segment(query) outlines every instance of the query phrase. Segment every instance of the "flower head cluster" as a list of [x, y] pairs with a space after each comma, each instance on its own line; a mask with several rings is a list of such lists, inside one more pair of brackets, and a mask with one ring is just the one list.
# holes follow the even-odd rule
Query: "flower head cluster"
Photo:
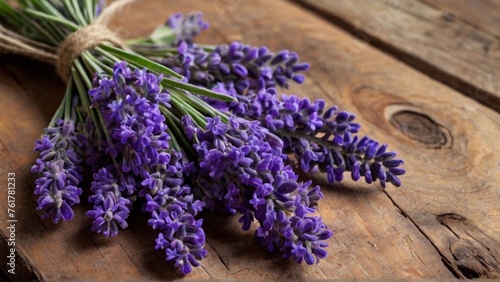
[[180, 43], [183, 42], [190, 44], [192, 43], [194, 38], [201, 32], [209, 28], [209, 24], [203, 20], [203, 14], [199, 12], [200, 13], [190, 13], [185, 16], [181, 13], [177, 13], [169, 17], [166, 24], [173, 30], [176, 36], [172, 44], [176, 46]]
[[349, 112], [341, 111], [335, 106], [326, 108], [323, 100], [319, 99], [313, 102], [306, 98], [283, 95], [280, 104], [271, 99], [271, 103], [267, 101], [271, 95], [265, 94], [258, 97], [264, 97], [259, 100], [262, 122], [285, 141], [285, 151], [294, 153], [299, 161], [301, 169], [306, 172], [313, 172], [317, 169], [327, 173], [328, 182], [342, 181], [344, 171], [350, 171], [353, 180], [358, 181], [362, 176], [368, 184], [378, 180], [384, 188], [387, 181], [398, 187], [402, 184], [397, 176], [406, 173], [400, 166], [404, 161], [395, 159], [396, 153], [387, 151], [387, 145], [380, 146], [379, 143], [367, 137], [359, 138], [356, 134], [361, 126], [354, 122], [355, 116]]
[[378, 180], [384, 188], [387, 182], [399, 187], [401, 183], [398, 177], [406, 172], [398, 166], [403, 164], [403, 160], [395, 159], [397, 153], [387, 151], [387, 145], [380, 146], [378, 142], [367, 137], [360, 138], [356, 135], [360, 129], [360, 125], [354, 122], [355, 116], [347, 111], [339, 111], [337, 106], [327, 107], [324, 101], [320, 99], [313, 101], [293, 95], [283, 95], [280, 101], [276, 91], [273, 87], [248, 94], [246, 100], [240, 100], [239, 104], [228, 108], [235, 114], [248, 118], [260, 120], [265, 127], [269, 129], [283, 140], [285, 152], [294, 154], [299, 162], [300, 168], [306, 172], [314, 172], [318, 170], [327, 173], [327, 178], [330, 183], [342, 180], [345, 171], [351, 172], [352, 179], [356, 181], [363, 177], [368, 184]]
[[109, 134], [109, 140], [101, 144], [108, 157], [113, 159], [114, 163], [102, 168], [95, 174], [91, 189], [94, 194], [88, 200], [95, 206], [86, 214], [93, 219], [93, 230], [107, 236], [115, 236], [119, 226], [125, 229], [133, 200], [138, 196], [146, 201], [142, 209], [150, 215], [149, 225], [159, 232], [156, 249], [165, 249], [167, 261], [171, 260], [185, 274], [191, 272], [193, 266], [198, 266], [199, 262], [206, 254], [204, 247], [205, 235], [201, 225], [202, 221], [195, 219], [196, 214], [203, 209], [204, 203], [195, 199], [189, 186], [185, 184], [183, 179], [185, 160], [181, 152], [170, 148], [170, 137], [164, 116], [160, 110], [160, 106], [169, 107], [170, 94], [163, 90], [160, 85], [161, 77], [142, 70], [133, 71], [123, 63], [115, 64], [112, 77], [101, 75], [94, 80], [95, 88], [88, 93], [92, 99], [93, 106], [97, 108], [102, 116]]
[[333, 235], [322, 222], [320, 217], [310, 216], [315, 210], [314, 206], [322, 196], [318, 186], [310, 189], [311, 182], [301, 183], [297, 182], [297, 176], [284, 161], [286, 157], [281, 151], [282, 145], [281, 140], [259, 125], [259, 122], [252, 122], [237, 118], [230, 118], [228, 124], [222, 122], [220, 117], [207, 118], [206, 130], [201, 130], [193, 124], [189, 117], [185, 116], [183, 121], [187, 137], [192, 136], [199, 159], [198, 186], [204, 193], [206, 201], [210, 209], [223, 204], [228, 211], [236, 211], [242, 214], [240, 221], [244, 230], [249, 230], [252, 221], [256, 219], [260, 225], [256, 232], [257, 240], [270, 251], [277, 249], [283, 252], [285, 257], [292, 257], [299, 262], [304, 260], [311, 265], [327, 254], [321, 249], [327, 245], [322, 241]]
[[237, 94], [244, 94], [250, 89], [260, 87], [272, 87], [277, 85], [287, 88], [289, 79], [299, 84], [304, 81], [304, 76], [298, 73], [309, 69], [309, 64], [305, 63], [300, 63], [297, 53], [283, 50], [275, 54], [271, 52], [265, 47], [255, 47], [237, 42], [233, 42], [231, 45], [224, 44], [217, 46], [213, 51], [209, 52], [197, 45], [189, 45], [182, 41], [178, 47], [178, 53], [161, 59], [161, 63], [184, 76], [188, 82], [211, 88], [218, 83], [228, 83], [228, 87], [233, 87]]
[[89, 202], [93, 204], [94, 208], [86, 213], [93, 221], [92, 231], [102, 234], [107, 237], [117, 236], [118, 232], [118, 226], [125, 228], [129, 225], [126, 221], [132, 207], [132, 203], [126, 195], [130, 195], [135, 188], [135, 181], [133, 177], [122, 177], [121, 181], [117, 179], [115, 168], [113, 165], [107, 168], [101, 168], [94, 175], [94, 180], [91, 186], [91, 190], [94, 194], [89, 197]]
[[164, 150], [168, 148], [169, 136], [166, 132], [165, 120], [159, 109], [160, 103], [168, 106], [169, 94], [158, 85], [162, 77], [138, 69], [132, 72], [125, 62], [115, 64], [112, 78], [105, 75], [97, 75], [94, 80], [95, 88], [89, 91], [93, 106], [99, 110], [99, 114], [103, 117], [106, 132], [109, 137], [106, 141], [98, 140], [108, 156], [114, 160], [114, 165], [105, 164], [94, 176], [92, 188], [93, 195], [89, 197], [89, 202], [94, 203], [94, 208], [86, 214], [93, 219], [93, 230], [107, 236], [116, 236], [118, 231], [117, 226], [127, 227], [126, 221], [132, 205], [130, 199], [136, 191], [137, 187], [135, 178], [145, 178], [149, 176], [149, 167], [160, 162], [166, 158]]
[[191, 273], [193, 266], [200, 266], [199, 260], [206, 256], [207, 252], [204, 248], [205, 238], [205, 233], [201, 226], [202, 220], [196, 220], [195, 217], [204, 207], [204, 202], [194, 199], [190, 186], [186, 185], [183, 178], [184, 172], [184, 167], [189, 165], [185, 163], [180, 152], [172, 151], [165, 163], [156, 166], [155, 173], [151, 174], [149, 178], [143, 181], [142, 184], [149, 192], [145, 195], [146, 203], [143, 209], [150, 214], [149, 225], [154, 229], [160, 231], [156, 240], [156, 249], [164, 249], [166, 253], [166, 261], [173, 261], [175, 266], [179, 268], [183, 274]]
[[80, 202], [80, 196], [83, 190], [77, 187], [82, 178], [81, 174], [82, 166], [81, 168], [82, 161], [81, 142], [84, 137], [76, 132], [74, 123], [71, 119], [66, 121], [62, 120], [58, 120], [54, 126], [46, 129], [43, 137], [35, 143], [35, 151], [40, 152], [40, 156], [37, 160], [31, 171], [41, 176], [35, 181], [36, 188], [34, 193], [38, 196], [38, 205], [37, 209], [43, 211], [42, 218], [51, 218], [54, 223], [58, 223], [61, 220], [70, 220], [75, 216], [71, 206]]
[[168, 107], [169, 95], [159, 84], [162, 78], [146, 71], [136, 69], [133, 73], [127, 66], [125, 62], [115, 64], [114, 76], [97, 75], [94, 80], [95, 88], [89, 91], [93, 106], [97, 108], [102, 116], [110, 138], [108, 142], [103, 145], [107, 154], [117, 160], [122, 172], [144, 177], [148, 176], [148, 167], [162, 159], [164, 154], [163, 150], [168, 148], [169, 136], [166, 131], [165, 118], [159, 110], [160, 103]]

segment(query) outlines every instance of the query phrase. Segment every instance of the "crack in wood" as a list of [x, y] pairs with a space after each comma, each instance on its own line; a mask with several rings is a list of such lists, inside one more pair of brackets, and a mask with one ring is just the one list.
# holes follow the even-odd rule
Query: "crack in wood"
[[229, 268], [225, 261], [223, 259], [221, 255], [216, 251], [215, 252], [217, 255], [219, 259], [226, 268], [227, 269], [229, 270]]
[[208, 241], [208, 239], [205, 240], [207, 241], [205, 241], [217, 255], [222, 264], [224, 265], [227, 270], [229, 270], [229, 268], [225, 261], [224, 261], [222, 257], [214, 246]]
[[464, 221], [467, 219], [459, 215], [452, 213], [445, 213], [447, 214], [442, 214], [437, 216], [436, 219], [437, 217], [438, 222], [444, 226], [458, 238], [460, 239], [460, 236], [450, 228], [450, 226], [446, 224], [446, 222], [448, 219], [449, 218], [457, 220]]
[[440, 249], [435, 243], [422, 229], [411, 217], [406, 214], [403, 210], [394, 200], [386, 190], [383, 190], [383, 193], [387, 196], [394, 206], [402, 212], [402, 216], [403, 214], [417, 229], [429, 242], [434, 248], [440, 256], [444, 266], [457, 278], [464, 278], [453, 266], [453, 265], [443, 253]]
[[202, 269], [204, 269], [207, 274], [208, 274], [211, 279], [213, 279], [213, 277], [209, 271], [202, 265], [204, 264], [202, 264], [200, 265]]
[[142, 271], [141, 270], [136, 263], [129, 254], [126, 249], [125, 249], [121, 243], [118, 243], [118, 244], [127, 257], [134, 266], [138, 269], [141, 274], [142, 274]]

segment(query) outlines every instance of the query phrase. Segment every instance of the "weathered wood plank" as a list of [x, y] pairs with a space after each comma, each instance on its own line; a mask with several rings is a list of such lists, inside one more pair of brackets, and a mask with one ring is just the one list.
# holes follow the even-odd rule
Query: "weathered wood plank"
[[[354, 40], [342, 31], [283, 1], [239, 1], [235, 2], [175, 1], [152, 0], [141, 2], [142, 13], [133, 13], [133, 8], [117, 21], [129, 35], [145, 34], [163, 21], [166, 14], [176, 11], [202, 10], [211, 23], [213, 30], [204, 37], [205, 42], [239, 40], [256, 45], [266, 44], [273, 49], [288, 48], [299, 52], [303, 60], [311, 62], [313, 67], [304, 86], [292, 88], [289, 93], [323, 98], [357, 114], [365, 132], [382, 141], [387, 142], [405, 158], [408, 172], [403, 189], [388, 188], [385, 192], [373, 187], [346, 182], [340, 186], [323, 185], [325, 198], [320, 205], [320, 213], [335, 232], [335, 238], [330, 240], [329, 257], [316, 266], [304, 266], [281, 260], [278, 255], [269, 254], [252, 242], [253, 233], [239, 231], [236, 217], [206, 216], [205, 221], [210, 256], [204, 260], [204, 268], [197, 269], [189, 278], [287, 279], [322, 278], [399, 278], [408, 277], [447, 278], [455, 276], [440, 260], [446, 259], [456, 276], [467, 276], [459, 269], [472, 269], [473, 260], [465, 258], [463, 254], [471, 250], [489, 259], [500, 255], [480, 245], [498, 242], [499, 221], [497, 184], [500, 153], [491, 148], [499, 138], [500, 115], [422, 75], [366, 45]], [[0, 134], [2, 161], [2, 178], [9, 169], [14, 169], [18, 176], [19, 209], [21, 216], [18, 232], [18, 250], [38, 278], [49, 280], [72, 279], [111, 279], [115, 280], [174, 279], [179, 277], [163, 260], [163, 253], [152, 251], [154, 235], [139, 214], [133, 214], [130, 227], [111, 241], [89, 231], [90, 221], [83, 216], [88, 204], [77, 208], [74, 221], [57, 226], [40, 220], [34, 211], [35, 203], [31, 195], [33, 178], [29, 173], [29, 168], [36, 157], [31, 150], [33, 143], [50, 117], [50, 112], [32, 100], [31, 92], [23, 89], [24, 84], [31, 89], [54, 89], [57, 80], [35, 70], [30, 75], [39, 75], [42, 88], [30, 82], [31, 76], [19, 76], [17, 84], [4, 70], [6, 65], [20, 75], [33, 64], [1, 60], [0, 65]], [[473, 249], [464, 242], [458, 244], [460, 252], [449, 250], [455, 236], [449, 229], [460, 235], [477, 239]], [[450, 222], [445, 213], [452, 213], [466, 217], [466, 225]], [[0, 232], [5, 233], [5, 215], [0, 213]], [[485, 277], [493, 272], [483, 272], [480, 265], [476, 272]], [[63, 92], [50, 93], [50, 98], [56, 100]], [[4, 205], [6, 195], [1, 193], [0, 205]], [[24, 109], [21, 119], [19, 114], [16, 109]]]
[[[493, 109], [500, 111], [500, 83], [497, 72], [500, 67], [500, 58], [499, 39], [492, 34], [468, 24], [447, 12], [442, 11], [420, 1], [402, 0], [384, 0], [374, 1], [366, 0], [356, 1], [342, 0], [338, 1], [320, 0], [295, 0], [295, 1], [317, 12], [329, 20], [347, 30], [359, 38], [383, 50], [432, 77], [454, 88]], [[479, 1], [467, 1], [474, 4]]]
[[478, 0], [474, 1], [462, 0], [423, 0], [424, 2], [441, 10], [452, 14], [471, 25], [500, 37], [500, 2], [495, 0]]

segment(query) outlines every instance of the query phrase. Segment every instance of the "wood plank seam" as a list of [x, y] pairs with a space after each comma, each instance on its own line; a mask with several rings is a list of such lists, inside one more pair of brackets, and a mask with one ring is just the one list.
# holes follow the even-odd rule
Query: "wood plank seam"
[[[422, 1], [438, 10], [444, 10], [444, 8], [448, 8], [450, 10], [447, 15], [452, 18], [458, 17], [464, 22], [482, 31], [500, 39], [500, 22], [496, 21], [492, 23], [493, 19], [497, 20], [496, 16], [500, 13], [500, 5], [494, 0], [468, 1], [470, 0], [460, 1], [449, 1], [451, 2], [435, 0], [418, 0], [422, 2]], [[478, 14], [481, 18], [487, 20], [478, 23]], [[476, 4], [479, 6], [471, 7], [463, 4]], [[463, 14], [454, 14], [459, 11]], [[476, 10], [471, 10], [471, 8], [476, 8]], [[494, 27], [490, 25], [494, 23]]]
[[[358, 28], [352, 23], [346, 20], [341, 17], [327, 11], [321, 9], [308, 1], [300, 0], [286, 0], [311, 11], [340, 28], [349, 33], [357, 39], [362, 41], [380, 50], [390, 56], [400, 61], [430, 77], [462, 93], [467, 96], [472, 98], [484, 105], [496, 111], [500, 111], [500, 96], [489, 91], [480, 88], [476, 85], [449, 72], [433, 64], [418, 56], [408, 52], [397, 46], [380, 39], [366, 31]], [[425, 2], [421, 2], [422, 4], [433, 7]], [[417, 14], [413, 14], [416, 18], [420, 16]]]

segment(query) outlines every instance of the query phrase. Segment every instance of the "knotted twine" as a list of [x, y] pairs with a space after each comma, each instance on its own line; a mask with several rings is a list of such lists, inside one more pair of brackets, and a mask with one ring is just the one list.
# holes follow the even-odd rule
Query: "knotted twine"
[[70, 75], [74, 60], [80, 56], [84, 52], [90, 50], [104, 43], [109, 43], [117, 47], [125, 48], [126, 46], [118, 36], [107, 27], [108, 23], [119, 10], [137, 0], [115, 0], [112, 4], [105, 8], [102, 12], [90, 25], [83, 27], [72, 33], [56, 48], [29, 39], [0, 25], [0, 54], [11, 54], [22, 55], [36, 60], [53, 64], [56, 68], [59, 76], [67, 83]]

